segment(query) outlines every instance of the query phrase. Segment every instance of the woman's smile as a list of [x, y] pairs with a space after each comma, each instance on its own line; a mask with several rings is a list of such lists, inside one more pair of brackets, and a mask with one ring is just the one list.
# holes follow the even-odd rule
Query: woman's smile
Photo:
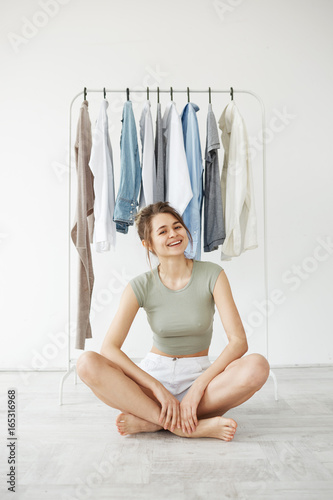
[[180, 245], [182, 242], [182, 240], [180, 239], [175, 241], [174, 241], [168, 244], [167, 246], [172, 247]]

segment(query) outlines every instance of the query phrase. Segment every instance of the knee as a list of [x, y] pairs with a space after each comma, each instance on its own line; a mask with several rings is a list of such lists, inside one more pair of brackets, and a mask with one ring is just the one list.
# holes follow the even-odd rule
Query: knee
[[247, 356], [248, 360], [247, 369], [247, 374], [248, 380], [251, 386], [257, 390], [263, 386], [267, 380], [269, 375], [270, 369], [269, 363], [265, 357], [259, 354], [251, 354]]
[[88, 382], [95, 379], [98, 373], [98, 366], [99, 362], [98, 358], [101, 356], [99, 354], [93, 351], [87, 351], [82, 353], [80, 357], [78, 358], [76, 366], [76, 370], [81, 380], [85, 382]]

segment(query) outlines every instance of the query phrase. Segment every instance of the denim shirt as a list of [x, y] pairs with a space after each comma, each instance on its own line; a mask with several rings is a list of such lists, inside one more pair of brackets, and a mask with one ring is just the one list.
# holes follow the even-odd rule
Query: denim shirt
[[191, 234], [193, 241], [193, 247], [192, 249], [190, 241], [185, 251], [186, 258], [193, 258], [197, 260], [201, 260], [201, 218], [203, 194], [203, 166], [198, 123], [196, 113], [200, 109], [195, 103], [188, 103], [184, 108], [182, 115], [182, 123], [185, 149], [190, 177], [193, 196], [186, 208], [183, 214], [183, 219]]
[[141, 170], [137, 137], [137, 131], [131, 101], [126, 101], [123, 108], [122, 125], [122, 129], [120, 143], [120, 158], [121, 168], [119, 189], [117, 195], [113, 217], [114, 222], [116, 222], [116, 230], [124, 234], [128, 233], [128, 226], [134, 224], [134, 217], [136, 213], [138, 204], [137, 200], [141, 183]]

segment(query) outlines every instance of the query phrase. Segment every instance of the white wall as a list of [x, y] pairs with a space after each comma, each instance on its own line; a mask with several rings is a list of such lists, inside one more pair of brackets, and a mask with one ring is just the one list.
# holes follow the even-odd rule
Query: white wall
[[[267, 179], [269, 296], [280, 293], [280, 303], [271, 304], [269, 322], [269, 359], [272, 365], [332, 363], [333, 346], [332, 281], [333, 254], [332, 215], [332, 37], [331, 24], [333, 5], [329, 0], [228, 0], [217, 2], [211, 0], [159, 1], [18, 0], [14, 2], [2, 2], [1, 36], [2, 83], [1, 88], [1, 135], [3, 139], [0, 193], [1, 339], [0, 361], [2, 369], [65, 368], [67, 358], [65, 332], [68, 328], [67, 302], [68, 200], [68, 134], [70, 101], [84, 88], [138, 88], [153, 87], [182, 89], [221, 88], [249, 89], [259, 94], [265, 103], [267, 115]], [[236, 303], [246, 327], [251, 351], [265, 352], [265, 316], [260, 310], [264, 301], [262, 167], [260, 136], [260, 107], [253, 97], [235, 93], [235, 100], [246, 121], [253, 146], [253, 170], [258, 218], [259, 248], [223, 264], [231, 284]], [[149, 268], [135, 230], [131, 228], [128, 235], [118, 235], [117, 251], [102, 255], [94, 254], [95, 283], [92, 322], [94, 338], [86, 342], [86, 349], [98, 350], [119, 302], [121, 292], [129, 278]], [[140, 310], [124, 346], [126, 353], [135, 358], [142, 357], [151, 346], [151, 337], [144, 313]], [[111, 139], [114, 150], [117, 188], [119, 176], [119, 146], [121, 109], [124, 95], [109, 94]], [[226, 337], [217, 315], [210, 355], [214, 358], [224, 346]], [[203, 150], [208, 95], [193, 95], [192, 100], [200, 106], [199, 118]], [[77, 256], [72, 246], [72, 320], [75, 316]], [[230, 98], [227, 94], [220, 96], [213, 94], [213, 106], [217, 119]], [[96, 119], [102, 94], [89, 94], [91, 121]], [[136, 117], [140, 114], [144, 94], [132, 95]], [[180, 112], [186, 101], [186, 94], [173, 96]], [[81, 98], [73, 104], [74, 133]], [[219, 262], [219, 252], [203, 255], [203, 259]], [[161, 98], [163, 106], [170, 98], [164, 94]], [[156, 99], [151, 95], [154, 113]], [[73, 357], [81, 353], [73, 349]]]

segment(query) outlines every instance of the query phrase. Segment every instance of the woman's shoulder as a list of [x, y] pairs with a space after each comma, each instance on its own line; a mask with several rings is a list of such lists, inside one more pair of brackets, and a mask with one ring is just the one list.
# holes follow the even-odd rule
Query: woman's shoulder
[[130, 284], [134, 292], [139, 303], [140, 307], [143, 307], [146, 301], [147, 294], [148, 294], [152, 291], [152, 287], [156, 281], [154, 273], [156, 273], [156, 269], [154, 269], [140, 274], [130, 280]]
[[156, 272], [156, 268], [155, 268], [148, 271], [142, 273], [134, 277], [130, 280], [130, 283], [142, 284], [146, 284], [150, 283], [153, 278], [154, 280], [154, 275]]
[[200, 283], [200, 286], [204, 286], [208, 288], [212, 295], [213, 294], [214, 288], [218, 277], [223, 269], [220, 265], [212, 262], [202, 261], [195, 261], [195, 267], [196, 271], [197, 283]]
[[220, 272], [224, 269], [218, 264], [213, 262], [207, 261], [193, 261], [195, 262], [195, 266], [198, 271], [199, 272], [203, 274], [211, 274], [211, 273], [215, 274]]

